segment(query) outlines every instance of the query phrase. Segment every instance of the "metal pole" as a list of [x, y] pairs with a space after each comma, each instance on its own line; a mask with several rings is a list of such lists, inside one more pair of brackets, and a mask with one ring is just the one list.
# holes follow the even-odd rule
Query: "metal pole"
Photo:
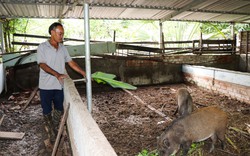
[[5, 53], [4, 42], [3, 28], [3, 25], [1, 21], [0, 23], [0, 34], [1, 44], [0, 49], [1, 47], [0, 51], [2, 54]]
[[163, 40], [163, 34], [162, 21], [159, 21], [159, 48], [162, 49], [163, 49], [163, 43], [164, 45]]
[[85, 25], [84, 29], [85, 33], [85, 61], [86, 79], [86, 83], [87, 101], [88, 110], [91, 114], [92, 108], [92, 97], [91, 74], [91, 67], [90, 50], [90, 41], [89, 18], [89, 5], [88, 3], [84, 3], [84, 25]]

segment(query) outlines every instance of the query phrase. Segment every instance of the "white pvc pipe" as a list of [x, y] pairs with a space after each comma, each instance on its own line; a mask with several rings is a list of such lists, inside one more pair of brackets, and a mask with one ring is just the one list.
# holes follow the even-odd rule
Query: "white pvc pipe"
[[84, 26], [85, 34], [85, 61], [86, 79], [86, 83], [87, 101], [88, 110], [91, 114], [92, 108], [92, 97], [91, 74], [91, 67], [90, 50], [90, 41], [89, 18], [89, 5], [88, 3], [84, 3], [84, 22], [85, 28]]

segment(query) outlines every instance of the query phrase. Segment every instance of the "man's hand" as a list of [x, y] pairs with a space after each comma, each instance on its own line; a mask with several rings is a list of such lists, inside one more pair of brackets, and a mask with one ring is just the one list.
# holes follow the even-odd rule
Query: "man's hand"
[[64, 77], [65, 78], [69, 77], [68, 76], [64, 74], [59, 74], [59, 72], [56, 76], [57, 80], [58, 79], [61, 84], [63, 84]]

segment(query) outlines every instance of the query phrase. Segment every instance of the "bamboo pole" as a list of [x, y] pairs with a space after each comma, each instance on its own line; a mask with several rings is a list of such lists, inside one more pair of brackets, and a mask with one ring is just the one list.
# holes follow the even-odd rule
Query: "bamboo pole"
[[153, 107], [150, 105], [146, 103], [141, 99], [137, 96], [133, 94], [129, 91], [127, 89], [123, 89], [125, 92], [129, 94], [136, 99], [141, 103], [146, 106], [151, 110], [153, 111], [162, 117], [169, 121], [172, 121], [172, 119], [168, 117], [166, 116], [168, 115], [166, 115], [162, 112], [158, 110], [157, 110]]

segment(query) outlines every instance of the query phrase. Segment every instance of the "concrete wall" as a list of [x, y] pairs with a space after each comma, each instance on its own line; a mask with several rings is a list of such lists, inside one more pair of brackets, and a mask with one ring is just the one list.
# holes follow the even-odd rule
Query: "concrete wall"
[[164, 63], [165, 62], [159, 62], [147, 60], [128, 60], [124, 62], [123, 62], [119, 69], [121, 78], [122, 81], [135, 85], [150, 85], [154, 84], [171, 83], [178, 83], [183, 82], [183, 80], [181, 70], [181, 65]]
[[[183, 78], [182, 74], [181, 69], [182, 64], [186, 64], [201, 65], [210, 67], [214, 67], [231, 70], [237, 71], [239, 67], [239, 55], [170, 55], [165, 57], [143, 59], [127, 58], [120, 58], [115, 56], [108, 58], [91, 58], [91, 72], [93, 73], [97, 71], [100, 71], [108, 73], [115, 74], [118, 80], [129, 83], [133, 85], [147, 85], [167, 83], [179, 83], [183, 82]], [[21, 65], [17, 67], [13, 68], [8, 71], [7, 80], [7, 85], [10, 92], [18, 91], [18, 88], [22, 88], [31, 89], [38, 85], [38, 71], [39, 69], [36, 63], [28, 63], [30, 64]], [[69, 74], [72, 79], [79, 79], [82, 77], [67, 66], [66, 67]], [[85, 70], [85, 58], [75, 58], [74, 60]]]
[[217, 68], [213, 68], [201, 66], [199, 66], [183, 65], [182, 70], [184, 74], [184, 79], [187, 81], [192, 82], [202, 87], [216, 92], [239, 100], [250, 104], [250, 73], [236, 72], [237, 71], [226, 70]]
[[217, 55], [219, 54], [212, 54], [208, 55], [173, 55], [165, 56], [163, 60], [166, 63], [182, 64], [199, 65], [210, 67], [213, 67], [225, 69], [237, 71], [239, 70], [239, 55], [223, 54]]
[[239, 64], [239, 71], [250, 72], [250, 53], [248, 56], [248, 63], [247, 60], [246, 54], [242, 54], [240, 55]]
[[[130, 84], [135, 85], [148, 85], [166, 83], [178, 83], [183, 82], [182, 74], [181, 69], [181, 64], [172, 64], [150, 60], [128, 60], [110, 59], [96, 58], [92, 58], [91, 61], [92, 67], [91, 72], [93, 73], [97, 71], [99, 71], [114, 74], [117, 76], [117, 79]], [[73, 71], [68, 67], [67, 66], [67, 70], [70, 74], [73, 80], [74, 79], [80, 79], [79, 74], [78, 74]], [[83, 68], [85, 68], [84, 61], [84, 59], [75, 59], [76, 62]]]
[[80, 96], [74, 85], [73, 81], [69, 78], [68, 77], [65, 81], [64, 87], [65, 103], [66, 104], [70, 103], [70, 107], [68, 113], [67, 124], [69, 135], [72, 151], [74, 156], [115, 156], [117, 155], [104, 135], [100, 129], [97, 124], [88, 111], [86, 105], [86, 101], [82, 101]]

